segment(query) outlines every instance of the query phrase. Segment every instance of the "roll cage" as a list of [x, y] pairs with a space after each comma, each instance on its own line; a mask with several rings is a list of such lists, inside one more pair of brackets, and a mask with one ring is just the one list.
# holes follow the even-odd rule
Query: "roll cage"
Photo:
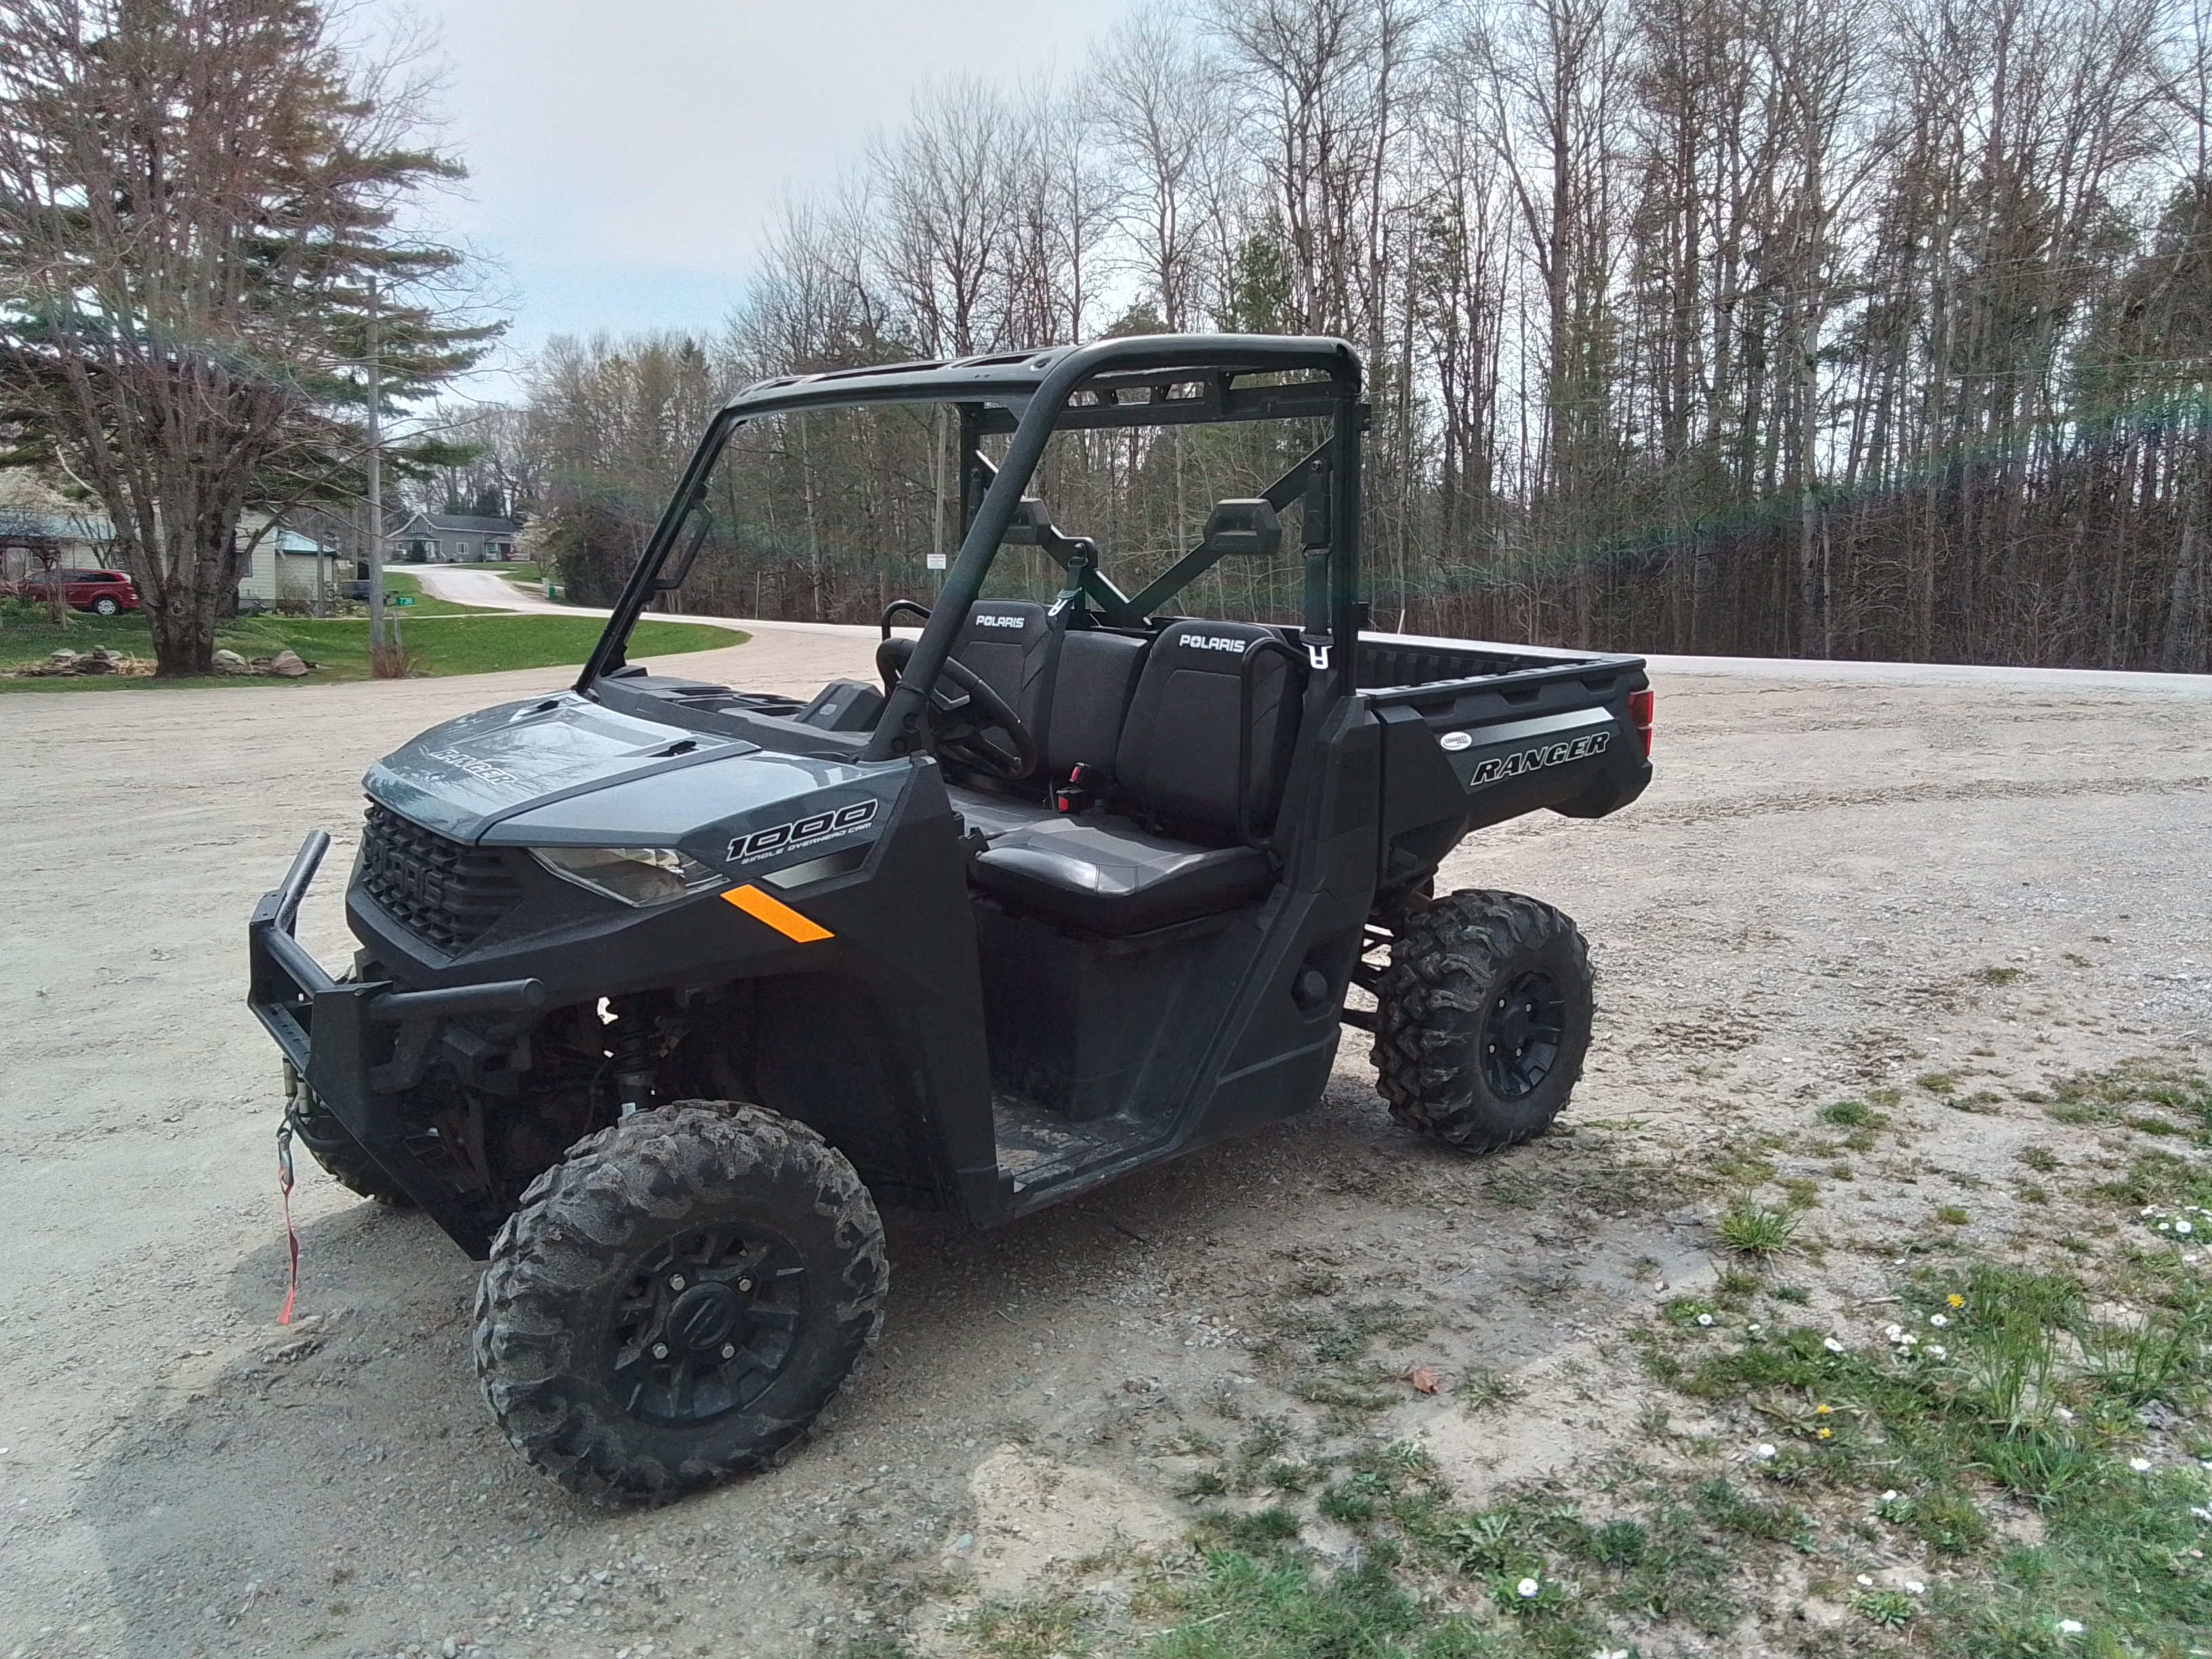
[[[924, 704], [1004, 544], [1039, 545], [1068, 575], [1054, 609], [1065, 626], [1154, 627], [1166, 603], [1227, 553], [1210, 538], [1135, 594], [1124, 593], [1100, 570], [1092, 543], [1061, 533], [1023, 493], [1054, 432], [1323, 417], [1330, 434], [1261, 493], [1270, 509], [1301, 503], [1304, 588], [1299, 643], [1309, 662], [1308, 702], [1328, 703], [1351, 693], [1359, 628], [1360, 438], [1366, 422], [1360, 362], [1349, 343], [1332, 337], [1186, 334], [1131, 337], [1047, 350], [781, 377], [753, 384], [723, 405], [687, 466], [575, 687], [588, 696], [598, 679], [623, 666], [631, 629], [655, 597], [679, 586], [708, 528], [705, 520], [686, 538], [686, 523], [702, 503], [710, 471], [732, 433], [745, 422], [769, 415], [872, 404], [942, 402], [957, 410], [961, 544], [905, 672], [860, 759], [886, 760], [924, 747]], [[1007, 435], [1004, 459], [995, 465], [982, 452], [983, 439]]]

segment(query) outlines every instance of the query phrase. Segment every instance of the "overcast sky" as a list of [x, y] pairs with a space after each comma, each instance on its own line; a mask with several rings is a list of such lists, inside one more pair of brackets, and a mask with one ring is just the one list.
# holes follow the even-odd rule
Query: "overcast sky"
[[[514, 312], [513, 345], [526, 352], [553, 333], [716, 325], [739, 296], [767, 221], [781, 197], [822, 188], [859, 159], [870, 129], [895, 124], [923, 83], [967, 70], [1007, 85], [1081, 63], [1087, 44], [1125, 13], [1127, 0], [368, 0], [373, 13], [410, 17], [428, 30], [442, 63], [446, 143], [471, 170], [462, 199], [442, 211], [455, 232], [495, 261]], [[505, 390], [496, 379], [474, 389], [495, 397]]]

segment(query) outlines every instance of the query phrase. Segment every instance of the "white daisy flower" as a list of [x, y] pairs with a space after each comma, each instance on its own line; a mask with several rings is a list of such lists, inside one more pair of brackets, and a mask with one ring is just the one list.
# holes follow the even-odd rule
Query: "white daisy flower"
[[2057, 1627], [2060, 1632], [2066, 1634], [2079, 1634], [2085, 1631], [2085, 1626], [2079, 1621], [2070, 1619], [2063, 1619], [2058, 1621]]
[[2151, 1460], [2139, 1455], [2130, 1460], [2130, 1468], [2136, 1472], [2140, 1473], [2148, 1472], [2153, 1467]]
[[1831, 1336], [1824, 1339], [1823, 1347], [1828, 1352], [1833, 1353], [1843, 1353], [1845, 1350], [1845, 1345], [1836, 1338]]
[[1541, 1589], [1540, 1582], [1535, 1577], [1525, 1577], [1517, 1583], [1516, 1592], [1519, 1596], [1525, 1599], [1533, 1599], [1540, 1595]]

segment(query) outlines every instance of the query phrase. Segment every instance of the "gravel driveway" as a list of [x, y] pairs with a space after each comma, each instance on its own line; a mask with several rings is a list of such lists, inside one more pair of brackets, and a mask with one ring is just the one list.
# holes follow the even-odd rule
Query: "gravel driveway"
[[[842, 1652], [842, 1636], [914, 1619], [951, 1583], [1014, 1589], [1059, 1558], [1181, 1525], [1176, 1431], [1261, 1407], [1295, 1414], [1249, 1351], [1288, 1278], [1318, 1273], [1428, 1299], [1427, 1358], [1520, 1377], [1522, 1403], [1490, 1428], [1413, 1396], [1384, 1428], [1428, 1437], [1455, 1480], [1474, 1488], [1599, 1444], [1617, 1427], [1545, 1381], [1650, 1307], [1650, 1263], [1679, 1285], [1707, 1270], [1698, 1233], [1637, 1199], [1666, 1172], [1793, 1120], [1834, 1092], [1948, 1068], [2012, 1085], [2140, 1055], [2204, 1063], [2212, 1025], [2212, 681], [1676, 663], [1658, 674], [1658, 782], [1613, 821], [1522, 820], [1480, 838], [1447, 866], [1450, 884], [1532, 891], [1579, 918], [1601, 971], [1599, 1041], [1567, 1133], [1483, 1162], [1462, 1161], [1395, 1132], [1370, 1089], [1363, 1043], [1349, 1036], [1329, 1100], [1316, 1113], [987, 1237], [921, 1216], [892, 1216], [893, 1300], [884, 1350], [830, 1431], [776, 1472], [653, 1513], [597, 1510], [568, 1500], [504, 1447], [477, 1395], [466, 1348], [475, 1271], [423, 1219], [364, 1205], [312, 1172], [296, 1195], [306, 1321], [280, 1331], [286, 1249], [273, 1179], [275, 1054], [242, 1006], [245, 916], [311, 827], [330, 827], [344, 870], [365, 763], [437, 719], [558, 684], [558, 671], [410, 683], [9, 697], [0, 780], [10, 833], [0, 894], [0, 1656], [465, 1652], [552, 1656]], [[1979, 1170], [2035, 1123], [1939, 1113], [1916, 1186], [1842, 1195], [1821, 1212], [1841, 1251], [1970, 1188], [1978, 1224], [2005, 1224]], [[680, 661], [684, 673], [785, 691], [866, 671], [869, 631], [782, 629]], [[301, 933], [327, 962], [345, 952], [337, 880], [325, 879]]]

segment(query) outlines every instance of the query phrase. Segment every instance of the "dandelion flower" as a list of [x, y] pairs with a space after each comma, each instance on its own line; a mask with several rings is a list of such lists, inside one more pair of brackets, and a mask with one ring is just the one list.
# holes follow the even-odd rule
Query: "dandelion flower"
[[1946, 1299], [1948, 1305], [1954, 1309], [1963, 1308], [1965, 1300], [1962, 1295], [1954, 1292], [1948, 1296]]
[[1523, 1577], [1516, 1586], [1517, 1595], [1524, 1599], [1534, 1599], [1540, 1595], [1541, 1589], [1539, 1581], [1534, 1577]]
[[2060, 1632], [2071, 1635], [2082, 1633], [2086, 1628], [2084, 1625], [2079, 1621], [2070, 1619], [2063, 1619], [2058, 1621], [2057, 1627]]
[[2130, 1468], [2134, 1471], [2139, 1473], [2148, 1472], [2153, 1467], [2151, 1460], [2139, 1455], [2130, 1460]]
[[1816, 1438], [1825, 1441], [1832, 1438], [1833, 1431], [1830, 1427], [1823, 1426], [1817, 1431]]
[[1833, 1407], [1830, 1405], [1824, 1402], [1816, 1406], [1815, 1409], [1816, 1414], [1824, 1415], [1832, 1414]]
[[1844, 1344], [1834, 1337], [1831, 1336], [1824, 1339], [1823, 1347], [1831, 1353], [1841, 1353], [1844, 1352]]

